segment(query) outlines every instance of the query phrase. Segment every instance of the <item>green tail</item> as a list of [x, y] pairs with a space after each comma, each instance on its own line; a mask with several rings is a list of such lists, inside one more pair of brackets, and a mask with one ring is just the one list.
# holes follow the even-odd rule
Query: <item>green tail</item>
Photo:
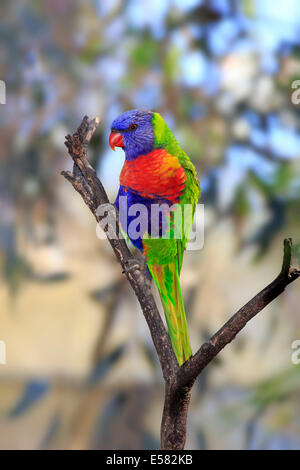
[[192, 353], [190, 343], [183, 301], [180, 287], [178, 269], [178, 262], [176, 258], [172, 263], [161, 265], [147, 265], [158, 288], [163, 306], [167, 324], [174, 352], [180, 366], [191, 357]]

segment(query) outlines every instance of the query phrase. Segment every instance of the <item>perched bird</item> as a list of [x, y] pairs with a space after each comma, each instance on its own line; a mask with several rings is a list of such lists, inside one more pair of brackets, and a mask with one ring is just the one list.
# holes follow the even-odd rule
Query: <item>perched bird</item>
[[[126, 196], [127, 222], [120, 220], [122, 227], [133, 243], [144, 255], [150, 272], [158, 288], [163, 306], [170, 337], [175, 354], [180, 366], [192, 356], [184, 307], [179, 280], [184, 251], [189, 238], [196, 206], [200, 193], [200, 188], [195, 169], [189, 158], [181, 148], [163, 118], [158, 113], [149, 111], [132, 110], [123, 113], [113, 121], [109, 141], [113, 150], [117, 147], [122, 147], [125, 152], [125, 161], [120, 176], [120, 186], [115, 205], [119, 208], [121, 196]], [[130, 209], [135, 204], [143, 205], [147, 211], [147, 227], [142, 229], [138, 237], [133, 237], [129, 230], [130, 224], [134, 218], [130, 213]], [[157, 226], [153, 228], [153, 220], [150, 213], [154, 206], [163, 208], [158, 220]], [[187, 204], [191, 209], [191, 217], [184, 217], [184, 210]], [[176, 206], [178, 211], [180, 215], [176, 217]]]

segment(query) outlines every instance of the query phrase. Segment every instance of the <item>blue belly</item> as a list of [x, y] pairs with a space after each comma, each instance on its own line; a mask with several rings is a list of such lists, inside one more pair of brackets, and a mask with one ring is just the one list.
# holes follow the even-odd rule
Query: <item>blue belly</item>
[[[158, 203], [158, 205], [165, 204], [170, 207], [172, 204], [170, 201], [161, 199], [146, 198], [129, 190], [125, 191], [121, 185], [119, 191], [115, 204], [120, 213], [120, 222], [122, 229], [126, 232], [134, 246], [143, 252], [143, 246], [142, 239], [146, 232], [160, 238], [163, 234], [163, 217], [168, 217], [168, 215], [160, 213], [156, 223], [151, 225], [151, 206]], [[133, 205], [139, 205], [140, 203], [144, 209], [143, 215], [144, 214], [143, 218], [139, 217], [140, 212], [138, 206], [133, 207]], [[128, 214], [130, 210], [137, 209], [135, 214]], [[120, 200], [121, 196], [126, 197], [126, 199]], [[137, 223], [139, 218], [142, 223]]]

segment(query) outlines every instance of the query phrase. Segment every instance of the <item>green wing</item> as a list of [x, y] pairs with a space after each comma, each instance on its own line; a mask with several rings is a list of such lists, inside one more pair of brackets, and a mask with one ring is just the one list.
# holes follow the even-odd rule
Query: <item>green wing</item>
[[183, 218], [184, 216], [184, 207], [187, 203], [191, 205], [192, 213], [191, 219], [188, 226], [183, 224], [184, 232], [182, 239], [177, 241], [176, 248], [177, 254], [179, 275], [181, 270], [184, 251], [189, 237], [196, 208], [201, 192], [199, 183], [194, 165], [186, 154], [182, 149], [164, 120], [159, 113], [154, 113], [152, 122], [153, 123], [155, 142], [155, 148], [164, 148], [171, 154], [177, 157], [179, 162], [185, 171], [186, 177], [185, 190], [183, 194], [180, 198], [180, 203], [182, 210]]
[[[163, 119], [158, 113], [154, 113], [153, 118], [153, 123], [155, 143], [155, 148], [164, 148], [171, 154], [177, 157], [179, 162], [185, 171], [186, 176], [185, 189], [180, 199], [182, 219], [173, 214], [174, 226], [170, 228], [170, 238], [165, 238], [151, 239], [149, 236], [143, 240], [143, 244], [147, 258], [147, 263], [158, 288], [162, 302], [170, 336], [173, 348], [179, 364], [182, 365], [192, 354], [188, 332], [187, 324], [179, 281], [179, 277], [182, 265], [184, 251], [188, 241], [197, 204], [200, 194], [200, 187], [194, 166], [189, 158], [181, 148], [170, 130]], [[179, 239], [174, 238], [174, 231], [179, 222], [183, 228], [182, 235]], [[188, 203], [191, 214], [188, 220], [184, 217], [185, 207]]]

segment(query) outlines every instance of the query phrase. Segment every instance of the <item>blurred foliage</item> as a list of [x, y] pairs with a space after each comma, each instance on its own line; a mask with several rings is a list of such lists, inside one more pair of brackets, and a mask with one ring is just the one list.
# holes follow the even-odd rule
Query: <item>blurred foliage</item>
[[[97, 244], [87, 251], [87, 236], [78, 227], [87, 224], [85, 211], [59, 174], [69, 163], [65, 157], [64, 136], [76, 128], [84, 114], [101, 117], [101, 125], [91, 144], [90, 157], [112, 198], [116, 191], [123, 156], [119, 153], [112, 158], [107, 144], [110, 122], [123, 110], [133, 108], [154, 109], [162, 114], [197, 167], [208, 221], [206, 238], [216, 236], [212, 259], [231, 252], [223, 278], [230, 278], [231, 269], [239, 254], [251, 252], [250, 261], [271, 260], [281, 252], [282, 239], [288, 236], [295, 240], [293, 258], [299, 266], [300, 148], [300, 106], [291, 102], [291, 83], [300, 76], [299, 43], [300, 14], [297, 1], [278, 2], [251, 0], [138, 0], [86, 1], [76, 0], [6, 1], [2, 3], [0, 32], [3, 45], [0, 55], [0, 77], [7, 85], [6, 105], [1, 105], [0, 186], [0, 257], [5, 305], [6, 287], [23, 312], [24, 295], [35, 286], [27, 313], [28, 322], [34, 301], [39, 295], [49, 303], [57, 298], [59, 307], [53, 314], [63, 329], [49, 349], [57, 350], [54, 379], [41, 379], [44, 374], [35, 364], [36, 349], [18, 363], [22, 372], [11, 389], [4, 371], [0, 409], [6, 420], [0, 430], [0, 446], [45, 448], [158, 447], [159, 416], [162, 405], [161, 375], [155, 352], [147, 331], [136, 332], [130, 323], [131, 316], [122, 317], [123, 308], [135, 315], [136, 305], [130, 300], [127, 288], [115, 273], [112, 255], [108, 249]], [[242, 382], [233, 390], [227, 384], [226, 360], [221, 355], [202, 376], [195, 393], [191, 422], [190, 446], [201, 448], [228, 447], [300, 447], [299, 410], [293, 411], [299, 397], [298, 369], [280, 371], [247, 391]], [[79, 383], [65, 377], [60, 366], [73, 344], [71, 326], [79, 319], [64, 322], [61, 286], [66, 293], [73, 282], [71, 299], [84, 296], [98, 312], [101, 321], [90, 345], [90, 361]], [[193, 282], [186, 298], [195, 340], [205, 339], [217, 323], [214, 316], [221, 308], [217, 301], [219, 295], [226, 311], [230, 303], [216, 282], [210, 292], [209, 279], [203, 277], [204, 254], [195, 255], [190, 263]], [[291, 296], [281, 323], [274, 313], [267, 327], [269, 347], [277, 343], [279, 353], [299, 325], [294, 312], [298, 302]], [[282, 397], [288, 401], [288, 424], [277, 428], [275, 442], [268, 420], [269, 408], [273, 417], [277, 415]], [[35, 323], [46, 314], [43, 302], [33, 322], [32, 336], [37, 342], [43, 328], [53, 335], [52, 325]], [[245, 344], [260, 336], [260, 332], [237, 345], [232, 363], [245, 354]], [[135, 372], [139, 378], [124, 387], [118, 379], [121, 368], [127, 378]], [[221, 271], [210, 257], [206, 270], [218, 281]], [[89, 269], [93, 262], [103, 265], [103, 272], [82, 273], [80, 288], [77, 274]], [[243, 408], [251, 407], [248, 417], [232, 407], [237, 395], [241, 400]], [[240, 367], [240, 376], [252, 364], [250, 351]], [[126, 366], [134, 342], [136, 349], [132, 354], [139, 366]], [[253, 269], [253, 262], [244, 263], [241, 278]], [[289, 330], [283, 340], [276, 336], [287, 322]], [[212, 322], [209, 327], [199, 313], [199, 305]], [[231, 430], [221, 434], [224, 415]], [[258, 370], [264, 354], [257, 345], [258, 355]], [[8, 333], [10, 321], [1, 307]], [[80, 357], [72, 357], [73, 373]], [[21, 336], [27, 338], [26, 322], [22, 316], [24, 332]], [[28, 426], [36, 430], [30, 441]], [[239, 292], [235, 292], [236, 304], [242, 300]], [[233, 238], [235, 252], [228, 243]]]

